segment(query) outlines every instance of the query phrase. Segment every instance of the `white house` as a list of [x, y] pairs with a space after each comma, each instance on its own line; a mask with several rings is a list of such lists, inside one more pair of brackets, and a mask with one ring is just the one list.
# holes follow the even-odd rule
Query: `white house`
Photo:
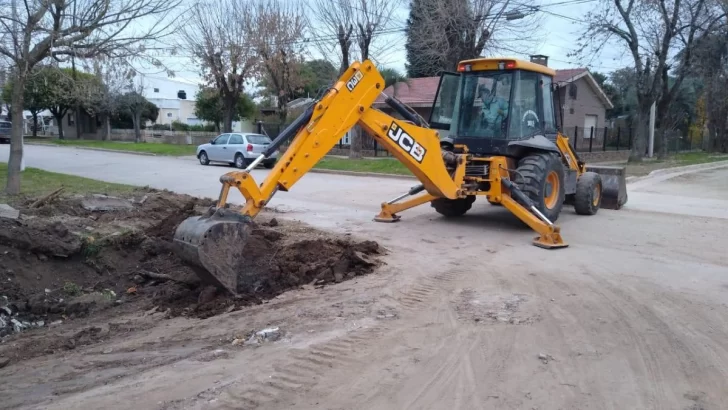
[[191, 125], [202, 124], [202, 121], [197, 118], [194, 113], [195, 109], [195, 97], [200, 87], [200, 83], [195, 81], [181, 78], [167, 78], [144, 75], [140, 77], [140, 83], [142, 94], [159, 108], [159, 114], [156, 123], [168, 125], [175, 121]]

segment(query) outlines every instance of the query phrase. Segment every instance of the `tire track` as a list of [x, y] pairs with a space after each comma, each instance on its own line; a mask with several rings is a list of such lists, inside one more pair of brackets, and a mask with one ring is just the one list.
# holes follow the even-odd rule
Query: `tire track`
[[451, 269], [430, 277], [424, 277], [420, 279], [409, 289], [401, 294], [396, 300], [403, 306], [405, 311], [420, 311], [424, 305], [429, 305], [437, 294], [442, 291], [450, 288], [452, 283], [465, 272], [461, 269]]
[[302, 394], [314, 387], [318, 382], [319, 378], [333, 369], [360, 364], [358, 360], [351, 357], [352, 353], [366, 348], [368, 342], [378, 337], [384, 329], [376, 327], [364, 329], [355, 333], [293, 352], [286, 359], [285, 365], [273, 365], [274, 373], [266, 380], [253, 382], [235, 386], [229, 386], [221, 392], [217, 404], [226, 409], [255, 409], [283, 402]]

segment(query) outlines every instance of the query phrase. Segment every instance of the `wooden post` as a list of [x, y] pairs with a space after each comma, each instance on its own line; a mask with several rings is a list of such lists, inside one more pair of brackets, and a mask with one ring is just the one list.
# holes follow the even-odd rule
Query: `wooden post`
[[594, 126], [590, 127], [590, 136], [589, 147], [589, 151], [591, 154], [592, 150], [594, 135]]
[[603, 151], [606, 151], [607, 149], [607, 142], [608, 130], [606, 126], [604, 127], [603, 140]]
[[619, 151], [620, 147], [620, 143], [621, 127], [619, 127], [618, 130], [617, 135], [617, 139], [616, 150]]

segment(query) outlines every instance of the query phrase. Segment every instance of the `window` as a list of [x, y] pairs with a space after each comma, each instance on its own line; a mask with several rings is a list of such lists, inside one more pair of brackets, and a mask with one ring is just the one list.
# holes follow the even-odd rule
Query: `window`
[[74, 114], [70, 113], [67, 115], [68, 121], [68, 125], [71, 126], [75, 124], [75, 121]]
[[543, 131], [547, 134], [552, 134], [557, 132], [554, 110], [554, 103], [551, 92], [552, 86], [552, 80], [549, 76], [541, 75], [542, 82], [541, 85], [541, 97], [544, 108]]
[[269, 144], [272, 142], [267, 136], [256, 134], [251, 134], [246, 136], [246, 139], [252, 144], [257, 144], [264, 145]]
[[568, 92], [571, 99], [576, 100], [577, 98], [577, 85], [573, 83], [570, 83], [569, 85]]
[[541, 75], [534, 72], [522, 71], [516, 74], [520, 77], [516, 83], [516, 87], [513, 94], [513, 111], [510, 119], [509, 138], [514, 139], [518, 139], [534, 135], [536, 133], [541, 131], [543, 119], [539, 117], [538, 100], [538, 96], [540, 91]]
[[183, 90], [179, 90], [178, 93], [178, 98], [181, 99], [186, 99], [186, 92]]
[[11, 129], [11, 122], [0, 122], [0, 128], [5, 129]]
[[159, 93], [159, 88], [154, 88], [154, 93]]
[[168, 118], [172, 118], [173, 114], [170, 112], [169, 112], [166, 114]]
[[458, 115], [458, 135], [467, 137], [484, 138], [504, 138], [510, 105], [513, 72], [491, 71], [485, 71], [472, 75], [468, 75], [464, 77], [460, 102], [460, 111]]
[[227, 144], [228, 140], [230, 134], [223, 134], [219, 136], [211, 143], [214, 145], [223, 145]]
[[242, 135], [238, 134], [231, 134], [228, 144], [243, 144], [243, 139]]
[[436, 129], [449, 130], [453, 119], [455, 107], [457, 106], [457, 101], [460, 78], [460, 74], [444, 73], [441, 78], [436, 97], [433, 105], [429, 122], [431, 127]]

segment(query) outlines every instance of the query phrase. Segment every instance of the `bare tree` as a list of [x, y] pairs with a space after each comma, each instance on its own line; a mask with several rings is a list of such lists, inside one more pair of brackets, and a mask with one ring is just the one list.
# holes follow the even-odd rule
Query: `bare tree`
[[312, 0], [307, 3], [309, 10], [309, 18], [308, 27], [316, 27], [314, 35], [316, 39], [313, 43], [323, 57], [339, 68], [339, 73], [343, 73], [351, 63], [354, 41], [354, 11], [351, 0]]
[[[170, 25], [164, 22], [164, 17], [178, 6], [182, 0], [24, 0], [19, 8], [16, 0], [0, 0], [0, 54], [11, 62], [15, 86], [12, 98], [13, 123], [6, 192], [12, 195], [20, 193], [20, 174], [23, 152], [23, 91], [28, 75], [37, 64], [49, 57], [62, 60], [70, 56], [85, 58], [100, 55], [127, 56], [139, 55], [150, 50], [143, 45], [152, 40], [160, 40], [170, 33]], [[134, 24], [145, 19], [151, 20], [142, 25]]]
[[231, 132], [237, 103], [244, 89], [246, 79], [255, 73], [259, 61], [254, 42], [259, 33], [255, 32], [254, 4], [248, 1], [230, 0], [215, 0], [204, 3], [198, 3], [190, 11], [189, 19], [184, 20], [182, 31], [182, 47], [188, 50], [195, 62], [201, 66], [203, 77], [211, 87], [215, 87], [220, 93], [223, 103], [223, 132]]
[[276, 95], [279, 117], [281, 121], [285, 121], [287, 116], [287, 104], [293, 97], [297, 90], [303, 87], [303, 79], [301, 72], [305, 47], [302, 40], [305, 27], [305, 21], [302, 8], [280, 0], [266, 0], [258, 3], [255, 14], [257, 33], [254, 43], [261, 60], [261, 74], [266, 84]]
[[[694, 61], [693, 49], [697, 41], [704, 36], [708, 35], [726, 15], [709, 0], [675, 0], [668, 2], [664, 0], [648, 1], [626, 0], [601, 0], [601, 6], [595, 11], [588, 14], [589, 25], [580, 39], [580, 47], [577, 54], [597, 55], [607, 45], [616, 43], [624, 47], [633, 59], [636, 81], [636, 91], [638, 103], [636, 118], [638, 130], [630, 155], [630, 161], [640, 161], [644, 155], [647, 139], [647, 126], [650, 108], [653, 103], [658, 104], [658, 115], [662, 116], [668, 112], [667, 108], [680, 88]], [[678, 66], [673, 82], [669, 85], [666, 80], [671, 69]], [[679, 49], [684, 51], [676, 58], [676, 53]]]
[[501, 44], [507, 44], [509, 49], [515, 49], [535, 41], [541, 17], [536, 12], [535, 1], [530, 0], [514, 3], [509, 0], [413, 0], [406, 29], [407, 39], [406, 47], [408, 76], [413, 78], [439, 75], [442, 71], [454, 71], [459, 61], [478, 57], [488, 50], [497, 50]]

